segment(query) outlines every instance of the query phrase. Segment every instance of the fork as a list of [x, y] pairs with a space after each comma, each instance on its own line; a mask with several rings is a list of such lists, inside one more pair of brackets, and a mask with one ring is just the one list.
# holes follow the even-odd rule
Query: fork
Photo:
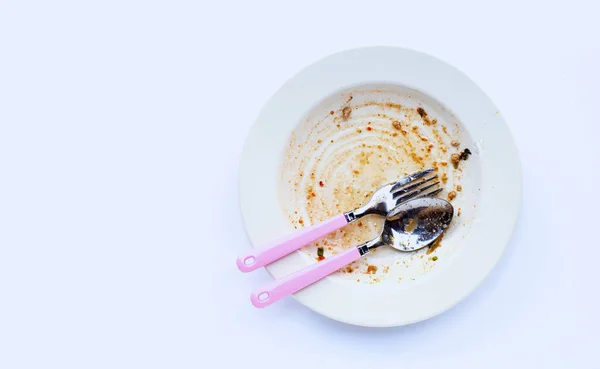
[[324, 221], [293, 233], [281, 239], [275, 241], [261, 248], [253, 250], [238, 257], [237, 262], [238, 269], [243, 272], [249, 272], [269, 264], [297, 250], [306, 245], [367, 215], [374, 214], [386, 217], [399, 205], [409, 200], [421, 197], [431, 197], [442, 191], [437, 174], [433, 173], [435, 169], [428, 169], [410, 175], [380, 187], [372, 196], [368, 202], [359, 208], [343, 213]]

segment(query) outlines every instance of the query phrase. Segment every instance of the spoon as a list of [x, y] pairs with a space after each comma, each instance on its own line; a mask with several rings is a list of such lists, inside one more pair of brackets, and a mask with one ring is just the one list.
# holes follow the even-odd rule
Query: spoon
[[376, 215], [387, 217], [400, 204], [414, 198], [431, 197], [442, 191], [437, 173], [432, 169], [428, 169], [411, 174], [394, 182], [389, 183], [381, 187], [373, 194], [368, 202], [359, 208], [343, 213], [306, 228], [301, 229], [267, 245], [247, 252], [239, 256], [236, 261], [238, 269], [243, 272], [249, 272], [265, 266], [301, 248], [306, 245], [367, 215]]
[[407, 252], [415, 251], [432, 244], [446, 230], [452, 219], [454, 210], [452, 205], [448, 201], [438, 198], [427, 197], [411, 200], [401, 205], [386, 219], [382, 232], [379, 237], [326, 259], [285, 277], [271, 282], [251, 293], [251, 302], [256, 307], [263, 308], [316, 282], [343, 267], [359, 259], [364, 255], [381, 246], [390, 246], [400, 251]]

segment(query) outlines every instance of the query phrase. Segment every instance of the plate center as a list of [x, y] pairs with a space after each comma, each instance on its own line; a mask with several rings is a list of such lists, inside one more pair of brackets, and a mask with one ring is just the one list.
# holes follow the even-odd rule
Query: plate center
[[[411, 253], [403, 253], [387, 248], [381, 248], [336, 273], [337, 278], [364, 283], [413, 281], [448, 259], [456, 249], [452, 240], [467, 232], [479, 197], [480, 179], [480, 164], [475, 154], [454, 166], [452, 154], [461, 154], [466, 148], [476, 153], [478, 149], [457, 117], [447, 108], [427, 94], [405, 86], [388, 84], [365, 84], [341, 91], [327, 97], [309, 111], [304, 120], [297, 125], [290, 137], [283, 161], [279, 189], [279, 200], [286, 219], [298, 230], [363, 205], [380, 186], [419, 170], [434, 168], [440, 177], [444, 191], [438, 196], [452, 200], [455, 210], [455, 220], [442, 241], [435, 247]], [[384, 221], [381, 217], [369, 216], [349, 225], [303, 248], [302, 252], [310, 260], [316, 262], [378, 236]]]

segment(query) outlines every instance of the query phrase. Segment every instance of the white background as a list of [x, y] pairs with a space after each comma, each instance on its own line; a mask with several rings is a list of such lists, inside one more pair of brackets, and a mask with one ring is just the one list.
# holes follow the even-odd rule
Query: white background
[[[599, 368], [600, 326], [598, 217], [600, 68], [598, 8], [594, 1], [540, 2], [389, 1], [215, 2], [189, 1], [20, 1], [0, 1], [0, 368], [220, 368], [226, 366], [268, 368], [338, 367], [343, 368]], [[265, 271], [244, 275], [235, 268], [235, 256], [249, 247], [238, 208], [237, 173], [243, 141], [260, 108], [284, 81], [309, 63], [338, 50], [367, 45], [396, 45], [428, 52], [461, 69], [486, 91], [506, 118], [520, 151], [524, 177], [523, 207], [520, 220], [503, 259], [478, 290], [452, 310], [427, 321], [394, 329], [365, 329], [327, 320], [289, 299], [261, 311], [250, 306], [249, 291], [270, 279]]]

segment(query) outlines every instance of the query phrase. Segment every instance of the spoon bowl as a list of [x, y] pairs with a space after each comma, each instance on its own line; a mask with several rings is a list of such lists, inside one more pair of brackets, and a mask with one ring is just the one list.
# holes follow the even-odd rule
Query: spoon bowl
[[452, 204], [445, 200], [438, 198], [419, 198], [398, 206], [392, 217], [386, 220], [381, 236], [381, 238], [384, 244], [405, 252], [415, 251], [430, 245], [446, 230], [453, 218], [454, 210]]

